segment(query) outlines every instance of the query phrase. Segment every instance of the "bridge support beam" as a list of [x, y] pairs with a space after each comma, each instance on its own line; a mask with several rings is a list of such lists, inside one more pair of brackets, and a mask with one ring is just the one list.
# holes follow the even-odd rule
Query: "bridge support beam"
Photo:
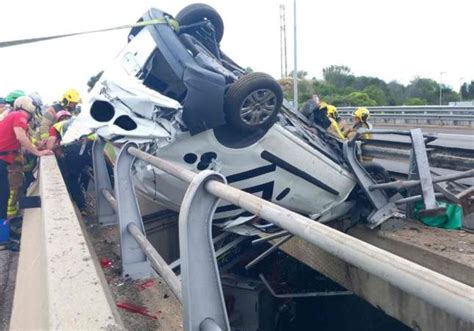
[[[370, 274], [326, 252], [302, 239], [295, 236], [281, 247], [283, 251], [333, 280], [376, 307], [415, 330], [455, 330], [466, 331], [474, 329], [474, 324], [460, 319], [414, 296], [407, 293], [376, 276]], [[408, 259], [415, 257], [415, 262], [430, 268], [460, 281], [465, 281], [474, 271], [474, 266], [459, 265], [454, 261], [437, 257], [424, 250], [396, 240], [390, 240], [378, 233], [361, 227], [356, 227], [350, 234], [371, 244], [389, 251]]]

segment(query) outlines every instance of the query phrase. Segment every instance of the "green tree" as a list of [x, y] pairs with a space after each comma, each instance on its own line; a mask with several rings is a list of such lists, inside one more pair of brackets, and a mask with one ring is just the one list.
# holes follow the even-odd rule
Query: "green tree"
[[409, 83], [406, 89], [406, 98], [417, 98], [426, 100], [428, 104], [435, 104], [439, 103], [439, 85], [435, 80], [417, 77]]
[[419, 98], [415, 97], [411, 97], [406, 99], [405, 98], [404, 105], [410, 106], [415, 105], [427, 105], [427, 101], [424, 99]]
[[459, 94], [449, 87], [443, 85], [442, 92], [442, 100], [443, 104], [448, 104], [449, 102], [453, 102], [461, 100]]
[[317, 80], [313, 80], [312, 82], [313, 88], [314, 93], [319, 95], [321, 99], [325, 99], [329, 96], [337, 93], [337, 89], [335, 86], [324, 81]]
[[369, 97], [366, 93], [362, 92], [353, 92], [347, 95], [338, 95], [338, 94], [327, 97], [327, 102], [336, 106], [375, 106], [376, 102]]
[[395, 81], [392, 81], [387, 84], [387, 89], [388, 105], [402, 105], [405, 98], [405, 86]]
[[384, 90], [381, 88], [375, 85], [370, 85], [363, 90], [369, 97], [371, 99], [375, 101], [377, 105], [386, 105], [387, 103], [387, 99]]
[[[308, 74], [308, 72], [303, 70], [298, 70], [297, 73], [297, 79], [306, 79], [306, 78]], [[291, 71], [289, 75], [289, 77], [293, 77], [293, 71]]]
[[304, 80], [304, 79], [298, 81], [298, 100], [300, 104], [304, 103], [305, 102], [309, 99], [310, 99], [313, 94], [315, 94], [313, 88], [312, 82], [309, 80]]
[[341, 65], [332, 65], [323, 69], [323, 75], [325, 82], [326, 82], [340, 88], [351, 86], [355, 79], [356, 78], [352, 75], [349, 67]]
[[371, 86], [375, 86], [385, 91], [387, 87], [385, 81], [375, 77], [361, 76], [359, 76], [354, 78], [353, 87], [356, 90], [363, 90], [368, 87]]
[[474, 100], [474, 81], [469, 82], [471, 83], [464, 82], [466, 83], [463, 83], [460, 90], [460, 94], [462, 98], [462, 100]]
[[353, 92], [346, 96], [347, 104], [349, 106], [374, 106], [377, 104], [375, 100], [371, 99], [367, 93], [361, 92]]

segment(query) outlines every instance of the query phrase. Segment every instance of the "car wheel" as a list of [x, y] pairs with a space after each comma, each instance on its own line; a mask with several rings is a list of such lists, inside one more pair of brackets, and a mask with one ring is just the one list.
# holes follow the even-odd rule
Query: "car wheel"
[[224, 24], [222, 19], [218, 12], [215, 9], [208, 5], [199, 3], [195, 3], [184, 8], [176, 15], [176, 19], [180, 25], [188, 25], [201, 22], [205, 20], [209, 20], [213, 24], [215, 32], [216, 39], [218, 43], [222, 40], [223, 35], [224, 31]]
[[[379, 164], [375, 162], [365, 162], [364, 161], [363, 166], [365, 169], [371, 176], [376, 182], [377, 184], [388, 183], [392, 181], [392, 180], [389, 173], [384, 167]], [[397, 191], [393, 189], [385, 189], [384, 191], [388, 197], [390, 197], [397, 193]]]
[[235, 128], [244, 131], [251, 131], [270, 127], [273, 123], [281, 106], [283, 98], [282, 90], [279, 84], [268, 74], [256, 72], [240, 77], [228, 90], [225, 97], [225, 110], [227, 121]]

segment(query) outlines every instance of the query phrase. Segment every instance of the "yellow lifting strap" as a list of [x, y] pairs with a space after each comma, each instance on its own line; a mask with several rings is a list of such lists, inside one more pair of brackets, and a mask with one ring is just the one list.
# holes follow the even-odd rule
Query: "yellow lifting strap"
[[95, 33], [111, 31], [123, 29], [127, 29], [137, 27], [142, 27], [150, 25], [163, 24], [169, 24], [178, 34], [179, 30], [179, 25], [177, 21], [171, 18], [167, 18], [163, 19], [155, 19], [146, 21], [142, 21], [137, 23], [124, 25], [119, 26], [110, 28], [95, 30], [90, 30], [81, 32], [65, 34], [34, 38], [16, 40], [0, 42], [0, 48], [4, 48], [9, 47], [37, 42], [69, 37]]

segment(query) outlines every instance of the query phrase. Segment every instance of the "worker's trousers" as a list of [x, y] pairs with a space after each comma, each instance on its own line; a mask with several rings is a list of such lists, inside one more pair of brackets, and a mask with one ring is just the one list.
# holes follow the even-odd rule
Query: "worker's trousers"
[[10, 189], [8, 175], [8, 167], [7, 163], [1, 160], [0, 161], [0, 219], [6, 219], [7, 217], [8, 199], [9, 199]]

